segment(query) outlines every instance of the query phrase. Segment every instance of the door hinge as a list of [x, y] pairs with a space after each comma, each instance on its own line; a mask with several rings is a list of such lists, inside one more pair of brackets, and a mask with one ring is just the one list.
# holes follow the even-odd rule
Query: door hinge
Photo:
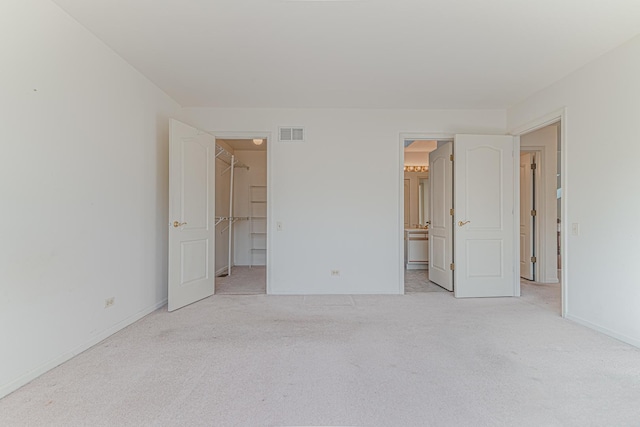
[[534, 170], [538, 169], [537, 168], [537, 164], [533, 163], [531, 165], [531, 169]]
[[532, 263], [536, 263], [537, 261], [537, 259], [534, 255], [532, 258], [531, 256], [531, 261]]
[[456, 264], [452, 263], [450, 265], [450, 270], [453, 270], [451, 271], [455, 270], [455, 265]]
[[450, 216], [454, 216], [454, 210], [452, 207], [450, 210]]
[[531, 210], [531, 216], [535, 217], [536, 215], [537, 217], [537, 212], [534, 208], [534, 210]]
[[454, 155], [452, 154], [450, 154], [450, 161], [453, 161], [454, 159]]

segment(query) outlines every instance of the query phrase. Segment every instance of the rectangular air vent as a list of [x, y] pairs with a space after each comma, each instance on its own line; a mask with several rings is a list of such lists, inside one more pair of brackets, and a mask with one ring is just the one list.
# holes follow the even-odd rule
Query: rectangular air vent
[[279, 141], [289, 141], [300, 142], [304, 141], [305, 133], [303, 127], [279, 127]]

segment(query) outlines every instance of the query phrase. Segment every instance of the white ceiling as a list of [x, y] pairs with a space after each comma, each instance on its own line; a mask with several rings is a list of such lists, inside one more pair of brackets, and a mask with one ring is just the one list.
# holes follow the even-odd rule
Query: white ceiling
[[419, 108], [505, 108], [522, 100], [640, 33], [640, 0], [361, 0], [351, 1], [211, 0], [53, 0], [183, 106], [240, 107]]
[[266, 151], [267, 144], [265, 140], [260, 146], [254, 144], [252, 139], [217, 139], [217, 141], [221, 141], [230, 146], [233, 150], [244, 151]]
[[429, 153], [437, 148], [437, 140], [414, 140], [411, 144], [404, 148], [404, 166], [428, 166], [429, 158]]
[[429, 153], [437, 148], [437, 140], [414, 140], [411, 144], [404, 148], [404, 153], [417, 152]]

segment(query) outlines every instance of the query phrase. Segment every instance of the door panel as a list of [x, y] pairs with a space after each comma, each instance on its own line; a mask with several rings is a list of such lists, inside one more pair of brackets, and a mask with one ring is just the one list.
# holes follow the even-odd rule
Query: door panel
[[429, 280], [448, 290], [453, 292], [453, 273], [450, 267], [453, 257], [453, 250], [452, 219], [450, 212], [453, 202], [453, 181], [451, 156], [453, 152], [453, 142], [447, 142], [437, 149], [429, 153], [429, 172], [430, 200], [429, 204], [431, 224], [429, 228]]
[[514, 139], [510, 136], [474, 135], [456, 135], [455, 142], [454, 183], [455, 224], [454, 251], [455, 267], [454, 276], [456, 297], [477, 297], [510, 296], [517, 295], [514, 280], [514, 200]]
[[169, 243], [168, 310], [172, 311], [214, 294], [214, 249], [215, 227], [213, 223], [215, 196], [215, 137], [175, 120], [170, 121], [170, 162], [169, 191], [170, 195], [169, 218]]

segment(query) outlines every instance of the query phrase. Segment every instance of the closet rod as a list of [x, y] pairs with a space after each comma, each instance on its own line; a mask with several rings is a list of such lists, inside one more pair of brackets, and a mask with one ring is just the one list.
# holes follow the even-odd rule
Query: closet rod
[[221, 173], [221, 175], [230, 169], [232, 165], [235, 167], [245, 168], [245, 169], [249, 170], [249, 166], [243, 163], [234, 160], [234, 156], [222, 147], [216, 144], [216, 153], [215, 158], [219, 159], [225, 163], [230, 166], [226, 170]]
[[[234, 175], [235, 157], [233, 154], [231, 157], [231, 162], [230, 166], [231, 170], [230, 180], [229, 199], [229, 218], [233, 218], [233, 201], [234, 179]], [[233, 228], [232, 226], [234, 222], [233, 220], [230, 220], [228, 226], [229, 230], [228, 243], [228, 265], [227, 272], [229, 276], [231, 276], [232, 260], [232, 242]]]

